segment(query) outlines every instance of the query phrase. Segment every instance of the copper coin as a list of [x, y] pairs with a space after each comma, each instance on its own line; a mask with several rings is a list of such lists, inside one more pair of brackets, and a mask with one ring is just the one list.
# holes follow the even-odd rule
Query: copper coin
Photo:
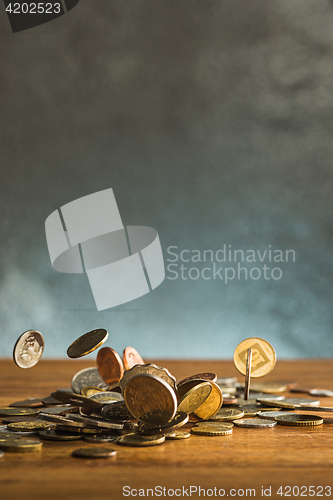
[[9, 406], [10, 407], [33, 408], [37, 407], [41, 407], [44, 405], [43, 404], [40, 398], [29, 398], [24, 400], [11, 403]]
[[101, 377], [109, 386], [115, 384], [119, 382], [123, 375], [124, 371], [123, 363], [120, 357], [116, 351], [109, 347], [103, 347], [98, 352], [96, 361], [97, 365], [98, 371]]
[[123, 352], [123, 359], [125, 370], [127, 370], [138, 364], [144, 364], [144, 361], [141, 356], [134, 348], [130, 347], [126, 347]]

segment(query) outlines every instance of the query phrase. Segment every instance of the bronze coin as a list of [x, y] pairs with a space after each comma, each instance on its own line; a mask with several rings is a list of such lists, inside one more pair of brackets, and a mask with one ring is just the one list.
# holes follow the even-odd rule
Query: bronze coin
[[99, 350], [96, 361], [97, 365], [98, 371], [101, 377], [109, 386], [115, 384], [119, 382], [123, 375], [124, 371], [123, 363], [120, 357], [116, 351], [109, 347], [104, 347]]
[[127, 370], [138, 364], [144, 364], [144, 361], [141, 356], [134, 348], [130, 347], [126, 347], [123, 352], [123, 359], [125, 370]]
[[67, 351], [67, 355], [71, 358], [76, 358], [84, 356], [92, 352], [102, 345], [106, 341], [108, 337], [108, 332], [104, 329], [97, 329], [87, 333], [83, 335], [77, 339], [68, 347]]

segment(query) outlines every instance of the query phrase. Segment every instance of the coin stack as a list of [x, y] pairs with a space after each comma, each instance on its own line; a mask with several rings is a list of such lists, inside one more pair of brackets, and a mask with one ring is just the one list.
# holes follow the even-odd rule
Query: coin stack
[[[166, 368], [145, 362], [135, 349], [128, 347], [124, 350], [122, 358], [111, 347], [103, 347], [97, 352], [96, 367], [83, 369], [74, 375], [70, 388], [60, 389], [40, 400], [33, 398], [12, 403], [9, 407], [0, 409], [2, 420], [0, 427], [0, 451], [23, 452], [41, 451], [44, 440], [65, 441], [82, 440], [103, 445], [99, 447], [84, 447], [74, 450], [73, 457], [104, 458], [114, 456], [118, 450], [110, 447], [110, 443], [127, 446], [149, 446], [162, 444], [165, 440], [186, 439], [192, 436], [226, 436], [232, 434], [234, 427], [259, 428], [272, 428], [278, 424], [292, 426], [323, 424], [323, 419], [316, 415], [303, 415], [290, 410], [323, 411], [333, 411], [330, 407], [319, 407], [318, 399], [302, 398], [285, 398], [282, 393], [288, 390], [298, 391], [294, 383], [285, 384], [278, 382], [253, 382], [250, 391], [250, 399], [245, 398], [244, 385], [235, 378], [219, 378], [213, 373], [199, 373], [178, 381]], [[244, 341], [236, 347], [234, 359], [236, 367], [243, 375], [260, 376], [271, 370], [275, 364], [275, 354], [273, 348], [263, 339], [252, 338]], [[39, 332], [29, 331], [21, 336], [14, 348], [14, 360], [19, 366], [27, 368], [37, 363], [43, 351], [43, 337]], [[99, 348], [109, 338], [105, 329], [98, 329], [81, 336], [66, 350], [70, 358], [81, 357]], [[330, 395], [330, 391], [324, 391], [309, 389], [308, 394]], [[250, 348], [253, 362], [250, 370], [245, 357]]]

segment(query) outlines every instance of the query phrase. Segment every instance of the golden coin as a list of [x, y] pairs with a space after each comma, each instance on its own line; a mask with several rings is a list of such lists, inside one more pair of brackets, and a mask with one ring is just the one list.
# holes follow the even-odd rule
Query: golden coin
[[201, 422], [197, 422], [196, 425], [198, 427], [205, 426], [220, 427], [222, 426], [229, 429], [234, 427], [234, 425], [232, 422], [222, 421], [214, 421], [216, 422], [210, 421], [203, 421]]
[[81, 395], [87, 397], [97, 393], [104, 392], [104, 390], [97, 387], [89, 386], [85, 386], [81, 388]]
[[228, 435], [232, 434], [233, 430], [232, 428], [221, 427], [221, 428], [211, 426], [206, 426], [194, 427], [191, 429], [191, 433], [193, 434], [205, 436], [221, 436]]
[[264, 398], [266, 399], [257, 398], [257, 401], [269, 407], [276, 407], [288, 409], [295, 409], [295, 404], [291, 404], [290, 402], [286, 403], [285, 400], [280, 401], [279, 399], [278, 401], [273, 399], [271, 400]]
[[223, 397], [222, 392], [218, 385], [213, 382], [210, 382], [212, 389], [210, 394], [201, 406], [194, 411], [195, 415], [204, 420], [206, 420], [216, 414], [221, 407], [223, 402]]
[[241, 409], [227, 408], [222, 408], [213, 416], [212, 416], [210, 420], [215, 421], [227, 421], [231, 420], [234, 421], [235, 419], [242, 418], [244, 415], [244, 411], [240, 410]]
[[0, 441], [0, 449], [6, 451], [23, 453], [28, 452], [42, 451], [43, 444], [40, 440], [36, 439], [12, 439], [5, 441]]
[[97, 355], [96, 361], [99, 374], [104, 381], [110, 386], [119, 382], [123, 376], [124, 370], [123, 363], [119, 355], [116, 351], [109, 347], [105, 347], [100, 349]]
[[9, 430], [17, 432], [23, 431], [44, 430], [49, 429], [51, 424], [41, 421], [37, 421], [39, 422], [17, 422], [8, 424], [7, 427]]
[[290, 415], [286, 415], [280, 416], [275, 417], [276, 422], [281, 425], [294, 426], [312, 426], [319, 425], [323, 424], [323, 419], [319, 416], [315, 415], [299, 414], [294, 414]]
[[13, 354], [13, 358], [15, 363], [21, 368], [27, 369], [37, 364], [42, 355], [44, 347], [44, 341], [43, 337], [41, 333], [35, 330], [31, 330], [22, 334], [17, 341], [14, 347]]
[[0, 408], [0, 417], [13, 416], [23, 416], [34, 415], [38, 415], [39, 411], [38, 409], [26, 408]]
[[212, 392], [212, 386], [210, 382], [206, 381], [196, 385], [191, 389], [183, 396], [182, 396], [178, 402], [178, 411], [183, 411], [189, 414], [193, 412], [201, 406]]
[[276, 355], [273, 348], [266, 340], [258, 338], [248, 338], [241, 342], [236, 348], [234, 354], [234, 363], [238, 371], [244, 375], [246, 375], [247, 354], [248, 349], [252, 349], [251, 377], [255, 378], [263, 376], [269, 373], [274, 368], [276, 361]]
[[168, 383], [156, 376], [147, 374], [142, 374], [131, 378], [125, 387], [124, 392], [124, 397], [126, 405], [131, 414], [140, 421], [147, 424], [156, 426], [165, 424], [174, 417], [177, 409], [177, 401], [175, 393]]
[[270, 394], [278, 393], [287, 391], [288, 388], [287, 385], [280, 382], [258, 381], [254, 381], [252, 382], [251, 383], [251, 391], [255, 391]]
[[166, 440], [175, 440], [186, 439], [190, 437], [190, 432], [184, 431], [173, 431], [173, 432], [166, 434], [165, 435]]
[[108, 336], [108, 332], [104, 329], [97, 329], [87, 333], [83, 335], [77, 339], [68, 347], [67, 351], [67, 355], [71, 358], [78, 358], [86, 355], [92, 352], [98, 348], [107, 340]]
[[151, 446], [161, 444], [165, 441], [165, 435], [149, 436], [143, 436], [132, 433], [121, 436], [117, 440], [117, 444], [128, 446], [138, 447], [145, 446]]
[[130, 347], [126, 347], [123, 352], [123, 360], [124, 366], [126, 371], [127, 370], [138, 364], [143, 366], [144, 362], [144, 361], [141, 356], [134, 348]]
[[209, 372], [205, 372], [197, 374], [185, 378], [177, 382], [177, 388], [184, 383], [193, 380], [206, 380], [214, 382], [216, 382], [217, 378], [217, 376], [215, 373]]

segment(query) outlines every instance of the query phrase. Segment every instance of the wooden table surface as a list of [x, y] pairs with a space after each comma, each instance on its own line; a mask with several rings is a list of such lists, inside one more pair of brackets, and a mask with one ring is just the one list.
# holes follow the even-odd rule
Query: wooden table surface
[[[117, 456], [98, 460], [74, 458], [70, 454], [74, 448], [97, 446], [83, 441], [69, 442], [44, 441], [43, 451], [28, 454], [8, 453], [0, 460], [0, 499], [91, 499], [124, 499], [131, 488], [138, 498], [159, 498], [171, 498], [171, 494], [183, 498], [218, 498], [222, 495], [237, 498], [254, 496], [254, 492], [246, 491], [254, 488], [256, 497], [263, 498], [262, 487], [266, 490], [271, 487], [271, 498], [284, 498], [289, 491], [288, 486], [300, 488], [298, 496], [331, 497], [326, 486], [333, 486], [333, 416], [325, 412], [325, 424], [317, 427], [290, 427], [278, 426], [268, 429], [250, 429], [234, 428], [233, 435], [216, 437], [191, 436], [188, 440], [168, 441], [161, 445], [145, 448], [124, 447], [111, 443], [117, 450]], [[0, 406], [4, 407], [15, 401], [30, 397], [43, 397], [60, 387], [70, 386], [71, 377], [82, 368], [94, 365], [94, 360], [43, 360], [32, 369], [24, 370], [17, 367], [12, 360], [0, 360]], [[279, 361], [273, 371], [262, 380], [281, 381], [297, 381], [300, 386], [306, 386], [333, 389], [333, 362], [329, 360], [299, 360], [295, 361]], [[164, 366], [178, 378], [206, 371], [213, 371], [221, 377], [239, 376], [231, 361], [185, 361], [155, 360], [156, 364]], [[333, 398], [321, 398], [321, 403], [326, 406], [333, 406]], [[297, 497], [297, 488], [290, 491], [289, 498]]]

